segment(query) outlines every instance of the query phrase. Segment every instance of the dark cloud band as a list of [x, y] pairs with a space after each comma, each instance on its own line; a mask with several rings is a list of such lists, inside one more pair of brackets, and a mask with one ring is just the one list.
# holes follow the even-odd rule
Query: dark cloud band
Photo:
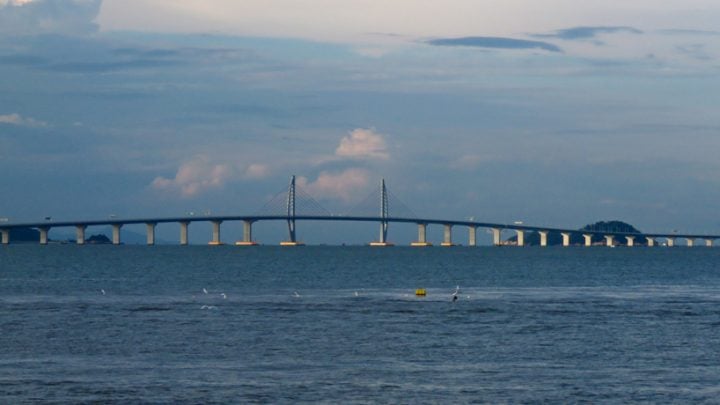
[[554, 52], [563, 52], [560, 48], [553, 44], [545, 42], [501, 37], [461, 37], [457, 38], [439, 38], [425, 41], [425, 43], [436, 46], [459, 46], [498, 49], [539, 49]]

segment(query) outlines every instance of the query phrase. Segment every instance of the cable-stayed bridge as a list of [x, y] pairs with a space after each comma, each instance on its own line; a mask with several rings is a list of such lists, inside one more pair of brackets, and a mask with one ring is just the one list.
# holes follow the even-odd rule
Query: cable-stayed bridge
[[459, 226], [468, 228], [467, 246], [477, 246], [477, 228], [490, 229], [495, 247], [503, 244], [502, 231], [513, 231], [516, 235], [515, 246], [525, 246], [526, 234], [536, 232], [539, 236], [540, 246], [548, 246], [548, 235], [552, 232], [562, 234], [562, 246], [570, 246], [572, 234], [582, 233], [584, 246], [593, 246], [593, 239], [601, 238], [606, 246], [614, 247], [623, 239], [627, 247], [643, 241], [646, 246], [654, 246], [663, 241], [666, 246], [675, 246], [678, 239], [684, 239], [687, 246], [695, 246], [697, 240], [703, 240], [705, 246], [711, 247], [720, 236], [711, 234], [645, 233], [616, 232], [611, 229], [585, 230], [526, 225], [521, 223], [506, 224], [468, 220], [455, 220], [419, 217], [405, 204], [388, 190], [383, 179], [379, 188], [345, 214], [332, 214], [308, 193], [296, 184], [295, 176], [292, 176], [288, 187], [274, 196], [255, 213], [247, 215], [219, 215], [142, 218], [114, 218], [95, 220], [26, 222], [20, 223], [0, 222], [0, 241], [4, 246], [11, 243], [10, 233], [12, 229], [33, 228], [39, 230], [39, 243], [45, 245], [49, 242], [48, 234], [51, 228], [74, 227], [76, 231], [76, 244], [84, 244], [86, 228], [93, 226], [112, 226], [112, 244], [121, 244], [121, 228], [126, 225], [145, 224], [147, 231], [147, 245], [155, 245], [155, 227], [162, 223], [179, 223], [179, 244], [188, 245], [189, 225], [195, 222], [209, 222], [213, 225], [209, 245], [222, 245], [221, 226], [224, 222], [243, 222], [243, 238], [234, 244], [241, 246], [259, 245], [252, 237], [253, 224], [262, 221], [282, 221], [287, 223], [288, 237], [281, 245], [288, 246], [302, 245], [297, 236], [296, 222], [307, 221], [361, 222], [370, 222], [379, 224], [378, 240], [368, 243], [372, 246], [392, 246], [388, 240], [389, 226], [393, 223], [415, 223], [418, 229], [417, 239], [411, 246], [433, 246], [427, 239], [427, 227], [431, 225], [442, 226], [444, 231], [441, 246], [454, 246], [451, 228]]

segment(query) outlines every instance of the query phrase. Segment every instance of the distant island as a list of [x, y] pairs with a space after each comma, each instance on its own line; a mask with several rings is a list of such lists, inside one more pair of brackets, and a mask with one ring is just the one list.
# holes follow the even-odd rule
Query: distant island
[[37, 243], [40, 238], [40, 233], [37, 229], [31, 228], [9, 228], [9, 234], [10, 240], [14, 243], [27, 243], [32, 242]]
[[[570, 232], [570, 245], [585, 245], [583, 234], [587, 232], [598, 232], [643, 233], [630, 224], [616, 220], [610, 221], [600, 221], [593, 224], [586, 225], [575, 232]], [[524, 243], [530, 246], [540, 246], [540, 235], [536, 232], [526, 233]], [[562, 236], [560, 232], [548, 232], [547, 241], [548, 246], [558, 245], [562, 245]], [[604, 237], [599, 234], [592, 234], [592, 244], [606, 243]], [[507, 238], [506, 243], [511, 244], [517, 243], [517, 235]], [[620, 245], [626, 245], [626, 240], [623, 238], [616, 238], [615, 244]], [[647, 242], [641, 238], [637, 238], [634, 243], [636, 245], [643, 245]]]
[[[34, 228], [11, 228], [9, 231], [9, 236], [12, 243], [37, 243], [40, 239], [40, 231]], [[85, 243], [92, 244], [112, 244], [111, 240], [104, 234], [95, 234], [86, 239]], [[61, 241], [49, 239], [49, 242], [54, 243], [76, 243], [76, 239], [61, 240]]]
[[111, 244], [112, 242], [106, 235], [102, 234], [95, 234], [86, 239], [85, 243], [90, 244]]

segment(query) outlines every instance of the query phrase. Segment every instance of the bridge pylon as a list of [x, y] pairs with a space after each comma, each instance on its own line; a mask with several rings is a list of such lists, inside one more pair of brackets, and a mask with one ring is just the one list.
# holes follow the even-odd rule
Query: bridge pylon
[[392, 244], [387, 242], [388, 226], [389, 224], [387, 220], [389, 216], [389, 212], [388, 195], [386, 186], [384, 178], [382, 178], [380, 186], [380, 216], [381, 220], [380, 225], [379, 241], [370, 243], [371, 246], [392, 246]]
[[292, 174], [288, 190], [286, 205], [287, 220], [289, 235], [289, 241], [280, 242], [282, 246], [297, 246], [303, 243], [297, 242], [296, 235], [295, 219], [296, 213], [296, 176]]

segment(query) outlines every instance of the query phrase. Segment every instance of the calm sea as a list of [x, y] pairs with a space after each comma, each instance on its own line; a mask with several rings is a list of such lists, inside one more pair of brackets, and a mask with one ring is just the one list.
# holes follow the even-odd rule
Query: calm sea
[[[0, 247], [0, 403], [56, 402], [61, 403], [501, 403], [550, 402], [554, 403], [701, 402], [718, 403], [720, 392], [720, 248], [466, 248], [272, 247], [11, 245]], [[427, 297], [415, 297], [415, 288], [427, 288]], [[458, 301], [450, 299], [459, 285]]]

